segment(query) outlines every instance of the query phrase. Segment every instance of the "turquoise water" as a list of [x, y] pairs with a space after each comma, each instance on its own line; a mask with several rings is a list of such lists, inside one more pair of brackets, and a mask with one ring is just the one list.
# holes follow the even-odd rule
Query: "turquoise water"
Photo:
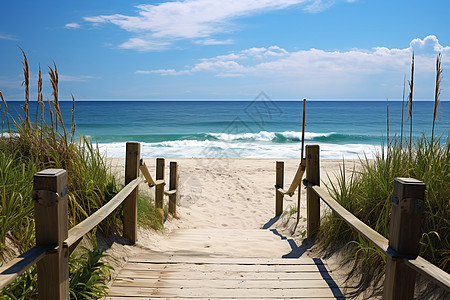
[[[99, 147], [109, 156], [121, 158], [124, 154], [126, 141], [138, 141], [142, 143], [142, 152], [145, 157], [212, 157], [299, 158], [300, 148], [302, 117], [302, 103], [291, 101], [272, 101], [264, 96], [254, 101], [76, 101], [76, 118], [77, 132], [88, 136], [99, 143]], [[307, 143], [321, 144], [321, 156], [325, 158], [355, 158], [365, 153], [370, 155], [380, 149], [381, 142], [386, 139], [386, 102], [380, 101], [308, 101], [307, 105], [305, 138]], [[424, 134], [431, 135], [431, 130], [434, 102], [416, 101], [413, 107], [413, 133], [416, 137]], [[435, 134], [447, 140], [450, 128], [450, 102], [441, 102], [436, 123]], [[402, 102], [390, 102], [390, 135], [400, 135]], [[66, 126], [70, 128], [72, 102], [60, 102]], [[21, 102], [9, 102], [9, 111], [14, 116], [18, 115], [13, 111], [20, 111]], [[404, 122], [404, 136], [409, 136], [409, 121]], [[35, 102], [31, 102], [30, 115], [35, 116]], [[408, 111], [405, 107], [405, 120]]]

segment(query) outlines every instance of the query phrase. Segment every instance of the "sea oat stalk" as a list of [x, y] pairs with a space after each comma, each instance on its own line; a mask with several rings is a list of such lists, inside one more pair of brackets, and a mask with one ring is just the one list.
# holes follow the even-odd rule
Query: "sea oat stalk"
[[24, 81], [22, 82], [22, 86], [25, 86], [25, 103], [23, 107], [24, 112], [25, 116], [25, 126], [28, 128], [32, 127], [31, 126], [29, 118], [29, 67], [26, 54], [25, 53], [22, 48], [19, 47], [22, 52], [24, 59], [22, 63], [23, 65]]
[[436, 63], [436, 75], [435, 94], [434, 101], [435, 101], [433, 118], [432, 129], [432, 142], [434, 138], [434, 136], [435, 122], [437, 114], [437, 109], [439, 105], [440, 101], [439, 97], [440, 95], [440, 85], [442, 77], [441, 58], [441, 54], [440, 52], [437, 56]]
[[401, 122], [401, 128], [400, 143], [400, 147], [404, 146], [403, 145], [403, 127], [404, 117], [404, 113], [405, 91], [406, 75], [404, 75], [403, 89], [402, 100], [402, 105]]
[[412, 56], [411, 75], [411, 80], [409, 81], [410, 93], [409, 91], [408, 102], [408, 119], [410, 119], [410, 137], [409, 150], [411, 156], [412, 142], [412, 128], [413, 122], [412, 118], [413, 112], [413, 97], [414, 77], [414, 52], [412, 52]]
[[8, 131], [9, 134], [10, 132], [10, 125], [9, 121], [8, 108], [6, 101], [5, 101], [2, 93], [0, 89], [0, 98], [1, 98], [3, 103], [5, 107], [5, 113], [7, 121]]
[[73, 140], [76, 128], [75, 117], [75, 100], [73, 94], [71, 94], [72, 98], [72, 104], [73, 102], [72, 109], [72, 117], [71, 134], [71, 142], [73, 142]]

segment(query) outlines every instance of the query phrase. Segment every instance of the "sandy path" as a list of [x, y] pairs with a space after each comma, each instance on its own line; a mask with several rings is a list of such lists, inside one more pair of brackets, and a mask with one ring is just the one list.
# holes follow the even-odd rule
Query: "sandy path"
[[[170, 218], [165, 224], [166, 234], [156, 233], [150, 230], [140, 230], [137, 244], [135, 248], [127, 246], [122, 249], [118, 246], [112, 245], [113, 256], [119, 255], [118, 268], [138, 248], [146, 249], [152, 251], [175, 251], [180, 245], [174, 244], [171, 240], [170, 233], [179, 229], [198, 229], [214, 231], [220, 229], [229, 229], [234, 231], [260, 229], [273, 218], [275, 198], [274, 194], [275, 172], [275, 166], [277, 159], [254, 159], [179, 158], [175, 159], [166, 159], [165, 176], [167, 181], [169, 174], [168, 166], [170, 161], [177, 161], [179, 170], [179, 194], [178, 219]], [[287, 214], [269, 228], [278, 230], [267, 241], [258, 243], [257, 248], [262, 249], [273, 249], [261, 255], [265, 257], [281, 257], [286, 254], [292, 252], [292, 242], [282, 238], [291, 238], [295, 240], [297, 245], [301, 245], [303, 239], [301, 234], [306, 228], [306, 192], [302, 189], [301, 220], [294, 235], [291, 231], [295, 223], [295, 215]], [[220, 243], [220, 252], [244, 256], [252, 246], [244, 243]], [[294, 175], [299, 162], [294, 159], [279, 159], [285, 162], [285, 188], [289, 185]], [[339, 169], [340, 160], [326, 160], [321, 162], [322, 179], [327, 179], [327, 174], [336, 173]], [[108, 161], [119, 180], [123, 180], [124, 168], [124, 159], [113, 158]], [[284, 197], [284, 210], [289, 211], [291, 207], [296, 207], [297, 199], [297, 193], [292, 197]], [[155, 177], [155, 159], [144, 159], [151, 174]], [[154, 190], [143, 183], [140, 187], [140, 192], [153, 197]], [[217, 231], [208, 236], [221, 236]], [[347, 164], [346, 168], [352, 168], [352, 164]], [[218, 247], [212, 247], [210, 252]]]

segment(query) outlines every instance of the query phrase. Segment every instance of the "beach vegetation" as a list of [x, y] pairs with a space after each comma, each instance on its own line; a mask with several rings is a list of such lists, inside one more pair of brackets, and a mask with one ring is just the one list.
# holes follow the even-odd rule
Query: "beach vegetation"
[[[107, 203], [123, 187], [118, 184], [97, 145], [82, 135], [76, 136], [75, 111], [75, 100], [72, 95], [72, 116], [70, 130], [66, 130], [60, 107], [58, 90], [59, 76], [56, 65], [47, 67], [52, 91], [52, 99], [45, 102], [42, 92], [42, 74], [39, 66], [36, 108], [33, 121], [30, 104], [30, 75], [27, 57], [21, 48], [23, 56], [23, 65], [25, 100], [22, 110], [15, 119], [8, 111], [8, 104], [0, 90], [1, 128], [0, 136], [0, 260], [3, 264], [13, 257], [26, 251], [35, 245], [35, 227], [33, 213], [33, 175], [39, 171], [49, 168], [59, 168], [67, 170], [68, 184], [69, 228], [77, 224]], [[70, 296], [74, 299], [93, 299], [102, 297], [106, 289], [105, 282], [108, 278], [110, 268], [104, 260], [103, 250], [97, 246], [94, 239], [90, 239], [85, 248], [77, 249], [70, 257]], [[0, 299], [34, 299], [37, 292], [36, 271], [34, 266], [4, 289], [0, 295]], [[96, 233], [107, 234], [120, 233], [122, 211], [121, 207], [96, 227]], [[140, 223], [150, 219], [140, 213]], [[152, 207], [148, 206], [144, 213], [150, 214]], [[157, 228], [163, 225], [155, 222]]]
[[[163, 220], [160, 214], [156, 208], [155, 210], [154, 202], [147, 197], [141, 196], [143, 195], [138, 195], [138, 224], [144, 228], [148, 228], [160, 231], [164, 228], [163, 224]], [[165, 212], [165, 216], [167, 216], [167, 212]]]
[[[450, 142], [443, 137], [437, 137], [432, 134], [431, 138], [424, 135], [414, 140], [411, 134], [408, 141], [394, 136], [372, 159], [366, 156], [360, 159], [361, 167], [355, 168], [349, 175], [346, 171], [344, 161], [335, 180], [329, 180], [328, 190], [334, 199], [363, 222], [387, 238], [389, 237], [389, 227], [391, 208], [391, 201], [395, 177], [408, 177], [415, 178], [425, 183], [426, 187], [425, 204], [422, 226], [423, 234], [420, 241], [420, 251], [419, 255], [445, 271], [450, 273], [450, 222], [449, 218], [450, 206]], [[341, 218], [334, 213], [330, 213], [323, 217], [318, 237], [319, 246], [321, 250], [330, 255], [342, 249], [344, 254], [343, 265], [350, 265], [350, 271], [347, 279], [357, 283], [349, 296], [357, 296], [368, 291], [372, 294], [380, 294], [382, 290], [385, 267], [385, 255], [348, 226]], [[428, 293], [436, 290], [436, 286], [428, 282], [419, 280], [421, 287], [417, 289], [421, 297], [427, 298]], [[410, 82], [410, 96], [408, 97], [409, 117], [412, 126], [412, 105], [413, 75]], [[435, 109], [432, 126], [434, 132], [436, 110], [439, 103], [438, 96], [435, 96]], [[441, 72], [438, 71], [436, 83], [436, 95], [438, 95]], [[440, 54], [437, 59], [437, 70], [440, 70]]]

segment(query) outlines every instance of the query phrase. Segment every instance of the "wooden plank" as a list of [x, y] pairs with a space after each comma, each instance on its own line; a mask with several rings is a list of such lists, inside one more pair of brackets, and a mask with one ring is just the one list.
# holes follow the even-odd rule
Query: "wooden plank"
[[90, 216], [69, 230], [69, 236], [64, 242], [64, 247], [70, 247], [80, 239], [88, 232], [91, 230], [114, 211], [126, 198], [142, 181], [142, 178], [136, 178], [128, 184], [107, 203], [94, 213]]
[[[135, 296], [125, 297], [117, 296], [113, 296], [109, 297], [109, 296], [104, 299], [109, 300], [149, 300], [149, 297]], [[328, 296], [330, 297], [289, 297], [288, 299], [314, 300], [345, 299], [332, 296]], [[180, 297], [175, 298], [178, 300], [190, 300], [194, 299], [201, 300], [199, 299], [208, 300], [212, 299], [217, 300], [225, 300], [225, 299], [229, 300], [231, 298], [215, 297], [190, 297], [188, 298]], [[245, 297], [240, 297], [235, 299], [249, 300], [251, 299], [253, 300], [262, 298], [260, 297], [255, 297], [247, 296]], [[262, 299], [280, 299], [277, 297], [265, 297]]]
[[[234, 258], [198, 257], [172, 256], [150, 256], [152, 255], [145, 256], [141, 255], [137, 257], [130, 258], [128, 262], [150, 263], [157, 264], [174, 264], [178, 263], [185, 264], [231, 264], [254, 265], [319, 265], [313, 261], [315, 260], [309, 258], [289, 259], [285, 259], [281, 258], [277, 259], [267, 258]], [[321, 266], [324, 263], [319, 263]]]
[[[320, 225], [320, 201], [319, 196], [309, 190], [307, 190], [307, 237], [309, 238], [313, 237], [318, 230]], [[311, 184], [320, 185], [320, 176], [319, 153], [319, 145], [306, 145], [306, 177], [307, 181], [313, 183]]]
[[180, 264], [166, 265], [162, 264], [140, 263], [127, 263], [123, 269], [126, 270], [154, 270], [181, 271], [202, 272], [215, 271], [219, 270], [224, 271], [231, 271], [238, 272], [240, 271], [251, 272], [318, 272], [317, 266], [313, 265], [232, 265], [210, 264]]
[[415, 259], [404, 259], [404, 262], [406, 265], [422, 275], [423, 275], [440, 286], [449, 293], [450, 291], [450, 274], [441, 269], [419, 256]]
[[[284, 289], [307, 288], [328, 288], [329, 286], [326, 280], [319, 279], [313, 280], [247, 280], [243, 279], [227, 280], [198, 280], [186, 279], [182, 280], [178, 279], [170, 279], [162, 278], [154, 279], [129, 277], [123, 278], [124, 277], [115, 279], [113, 286], [119, 287], [117, 286], [134, 287], [149, 287], [180, 288], [178, 287], [187, 288], [207, 288], [214, 289], [212, 288], [229, 289]], [[327, 281], [331, 283], [333, 281]]]
[[299, 271], [293, 272], [286, 272], [282, 271], [276, 272], [256, 272], [234, 271], [219, 271], [197, 272], [162, 270], [132, 270], [122, 269], [117, 278], [128, 278], [126, 277], [155, 279], [159, 278], [172, 279], [184, 279], [188, 278], [192, 280], [234, 280], [238, 279], [253, 280], [293, 280], [304, 279], [308, 280], [313, 279], [323, 279], [321, 272], [303, 272]]
[[335, 200], [331, 197], [327, 191], [320, 187], [316, 185], [312, 185], [308, 184], [311, 190], [315, 192], [322, 200], [350, 226], [367, 239], [374, 244], [377, 248], [385, 253], [387, 252], [388, 244], [388, 240], [363, 222], [357, 218], [343, 207]]
[[250, 235], [257, 234], [271, 236], [273, 235], [272, 231], [268, 229], [257, 228], [251, 229], [229, 228], [197, 228], [195, 229], [178, 229], [170, 234], [171, 236], [176, 235], [183, 235], [187, 234], [196, 235], [210, 235], [215, 236], [216, 232], [222, 234], [229, 236], [241, 236], [243, 232]]
[[49, 250], [54, 249], [54, 246], [35, 246], [26, 252], [15, 258], [4, 265], [0, 269], [0, 290], [9, 284], [15, 279], [22, 274], [32, 266], [42, 259]]
[[266, 298], [281, 297], [330, 297], [334, 295], [331, 288], [312, 288], [280, 289], [224, 289], [216, 288], [212, 289], [208, 288], [154, 288], [144, 287], [140, 288], [134, 287], [120, 287], [112, 286], [108, 295], [113, 296], [150, 296], [153, 298], [165, 298], [188, 297], [216, 297], [227, 298], [252, 297], [262, 299]]

